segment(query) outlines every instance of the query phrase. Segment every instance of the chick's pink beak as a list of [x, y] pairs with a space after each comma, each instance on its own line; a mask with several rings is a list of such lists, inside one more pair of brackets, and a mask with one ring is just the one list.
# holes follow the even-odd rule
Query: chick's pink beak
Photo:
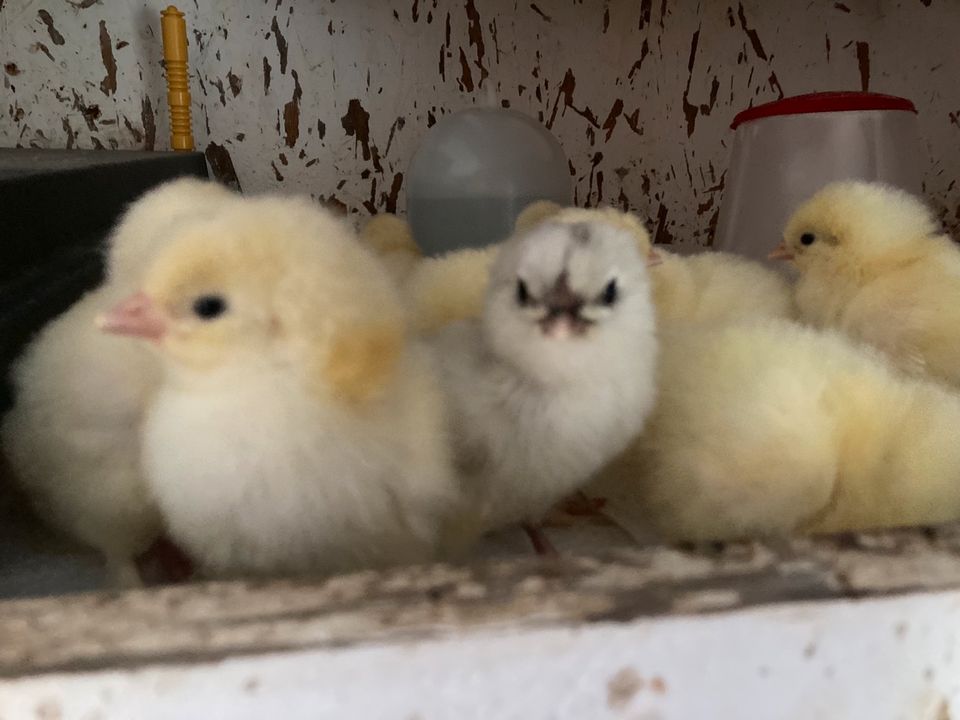
[[125, 300], [106, 313], [99, 316], [96, 321], [98, 327], [101, 331], [114, 334], [132, 336], [157, 341], [165, 335], [167, 324], [166, 319], [153, 301], [144, 293], [138, 292]]
[[646, 263], [647, 267], [657, 266], [663, 262], [663, 256], [655, 249], [651, 247], [647, 255]]
[[768, 256], [768, 260], [794, 260], [794, 253], [786, 246], [785, 242], [781, 242]]

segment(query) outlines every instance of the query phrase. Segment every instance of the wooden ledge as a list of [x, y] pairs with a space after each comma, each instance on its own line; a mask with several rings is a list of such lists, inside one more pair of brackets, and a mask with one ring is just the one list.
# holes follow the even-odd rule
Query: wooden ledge
[[314, 581], [215, 582], [118, 593], [100, 593], [0, 603], [0, 677], [15, 678], [54, 672], [74, 672], [211, 661], [233, 656], [434, 638], [478, 631], [627, 622], [645, 618], [735, 611], [760, 605], [931, 592], [960, 588], [960, 524], [943, 527], [787, 541], [775, 544], [749, 543], [686, 550], [662, 547], [610, 549], [594, 556], [569, 556], [553, 562], [530, 558], [484, 562], [462, 567], [440, 565], [355, 574]]

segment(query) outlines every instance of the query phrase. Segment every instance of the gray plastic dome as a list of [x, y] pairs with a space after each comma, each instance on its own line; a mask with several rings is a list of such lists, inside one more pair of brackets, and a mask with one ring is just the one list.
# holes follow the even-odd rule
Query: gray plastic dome
[[571, 203], [572, 185], [567, 160], [558, 141], [533, 118], [512, 110], [484, 107], [469, 109], [444, 117], [431, 130], [415, 153], [408, 175], [407, 213], [416, 241], [426, 254], [437, 254], [467, 247], [480, 247], [503, 240], [511, 233], [517, 214], [531, 202], [544, 199], [567, 205]]

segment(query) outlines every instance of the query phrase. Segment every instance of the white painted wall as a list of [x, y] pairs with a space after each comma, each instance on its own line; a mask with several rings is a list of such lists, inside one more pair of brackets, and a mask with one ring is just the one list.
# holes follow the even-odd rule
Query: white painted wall
[[[619, 202], [644, 214], [659, 241], [704, 244], [715, 225], [730, 139], [729, 122], [740, 108], [786, 95], [819, 90], [860, 88], [907, 95], [917, 103], [929, 152], [925, 189], [955, 230], [960, 227], [960, 98], [955, 90], [960, 61], [956, 48], [960, 4], [947, 0], [747, 1], [740, 3], [632, 0], [507, 0], [271, 1], [181, 0], [190, 30], [197, 142], [223, 170], [228, 156], [245, 189], [279, 188], [307, 192], [360, 213], [403, 208], [403, 174], [418, 142], [437, 115], [486, 99], [487, 94], [542, 119], [561, 140], [573, 164], [578, 203]], [[51, 147], [168, 147], [159, 40], [159, 0], [4, 0], [0, 5], [0, 58], [6, 67], [0, 105], [0, 144]], [[109, 70], [111, 54], [117, 67], [115, 91]]]

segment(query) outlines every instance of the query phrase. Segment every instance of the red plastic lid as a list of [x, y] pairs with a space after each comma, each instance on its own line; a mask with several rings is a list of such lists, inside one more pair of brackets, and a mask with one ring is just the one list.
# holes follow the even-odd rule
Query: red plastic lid
[[896, 110], [917, 113], [916, 108], [910, 100], [900, 97], [876, 93], [847, 91], [814, 93], [786, 98], [749, 108], [737, 114], [730, 127], [735, 130], [740, 124], [767, 117], [832, 112], [881, 110]]

